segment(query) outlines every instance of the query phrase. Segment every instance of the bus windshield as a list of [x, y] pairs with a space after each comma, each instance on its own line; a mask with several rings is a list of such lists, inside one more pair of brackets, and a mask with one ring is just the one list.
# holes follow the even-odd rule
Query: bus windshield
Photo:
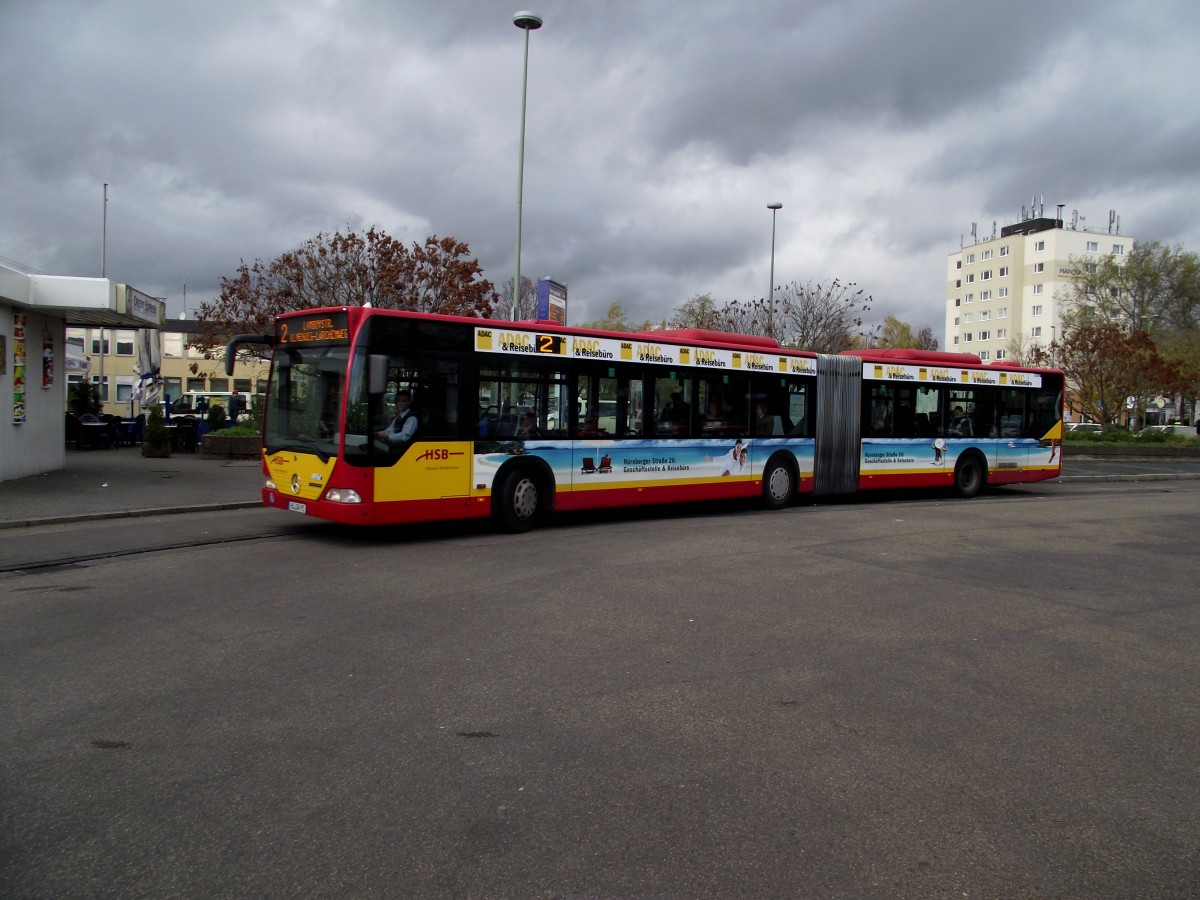
[[340, 408], [350, 348], [343, 346], [329, 347], [291, 347], [277, 350], [271, 362], [270, 390], [263, 421], [264, 450], [269, 453], [290, 449], [313, 453], [325, 460], [337, 455], [342, 434]]

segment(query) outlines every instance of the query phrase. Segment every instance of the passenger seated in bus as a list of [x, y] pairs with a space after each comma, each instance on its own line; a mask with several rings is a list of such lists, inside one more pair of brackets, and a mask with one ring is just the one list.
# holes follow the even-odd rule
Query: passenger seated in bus
[[403, 390], [397, 393], [395, 400], [395, 406], [396, 416], [387, 428], [377, 433], [377, 437], [393, 446], [404, 445], [411, 441], [415, 435], [419, 422], [416, 414], [411, 408], [411, 395], [409, 391]]
[[961, 405], [954, 407], [953, 417], [951, 422], [950, 431], [953, 435], [961, 437], [968, 437], [973, 436], [973, 432], [971, 420], [967, 417]]
[[676, 391], [671, 395], [671, 399], [660, 415], [660, 421], [665, 423], [680, 424], [686, 424], [689, 419], [689, 406], [683, 399], [681, 392]]

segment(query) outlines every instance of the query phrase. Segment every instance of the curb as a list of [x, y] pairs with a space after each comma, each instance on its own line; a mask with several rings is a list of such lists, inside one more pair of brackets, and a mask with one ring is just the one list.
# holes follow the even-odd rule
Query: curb
[[261, 500], [243, 501], [125, 510], [119, 510], [0, 521], [0, 530], [24, 527], [34, 527], [64, 524], [75, 524], [93, 521], [126, 518], [136, 518], [199, 512], [207, 512], [259, 508], [266, 508]]

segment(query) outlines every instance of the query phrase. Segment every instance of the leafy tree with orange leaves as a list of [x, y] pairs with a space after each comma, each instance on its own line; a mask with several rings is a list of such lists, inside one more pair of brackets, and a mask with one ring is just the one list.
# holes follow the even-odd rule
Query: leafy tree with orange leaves
[[[196, 316], [202, 328], [193, 345], [211, 355], [235, 332], [266, 333], [273, 330], [273, 318], [283, 312], [331, 306], [366, 306], [478, 317], [490, 315], [498, 299], [494, 288], [483, 276], [478, 260], [470, 257], [468, 244], [451, 237], [430, 236], [421, 244], [406, 245], [374, 227], [361, 235], [353, 231], [322, 233], [268, 263], [258, 260], [249, 266], [243, 261], [233, 277], [222, 277], [220, 298], [202, 303]], [[245, 345], [250, 352], [263, 349]]]

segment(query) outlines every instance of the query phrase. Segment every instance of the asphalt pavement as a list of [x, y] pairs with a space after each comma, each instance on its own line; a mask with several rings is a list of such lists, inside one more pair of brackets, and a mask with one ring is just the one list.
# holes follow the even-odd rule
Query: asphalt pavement
[[[260, 505], [261, 465], [257, 459], [205, 459], [200, 454], [177, 453], [166, 459], [142, 457], [139, 446], [91, 450], [67, 449], [65, 468], [0, 483], [0, 529], [147, 515], [255, 507]], [[1060, 482], [1171, 480], [1200, 478], [1200, 459], [1091, 458], [1068, 455]]]

